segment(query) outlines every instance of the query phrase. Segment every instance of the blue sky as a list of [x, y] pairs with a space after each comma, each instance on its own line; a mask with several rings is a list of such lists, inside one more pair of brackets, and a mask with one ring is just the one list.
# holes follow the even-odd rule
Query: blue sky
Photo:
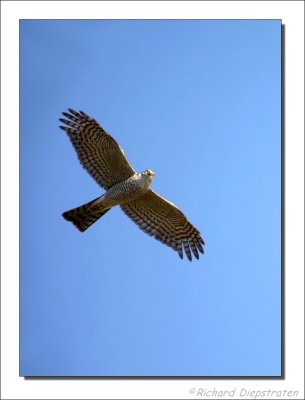
[[[281, 163], [280, 56], [281, 21], [277, 20], [212, 21], [27, 21], [20, 23], [20, 311], [20, 376], [277, 376], [281, 374], [280, 299], [281, 271], [280, 220]], [[96, 119], [119, 142], [137, 172], [149, 168], [156, 172], [153, 189], [176, 204], [200, 231], [206, 242], [205, 254], [197, 261], [180, 260], [175, 252], [145, 234], [116, 207], [82, 234], [61, 217], [62, 212], [95, 198], [103, 192], [81, 166], [65, 133], [58, 128], [60, 113], [69, 107], [82, 110]]]

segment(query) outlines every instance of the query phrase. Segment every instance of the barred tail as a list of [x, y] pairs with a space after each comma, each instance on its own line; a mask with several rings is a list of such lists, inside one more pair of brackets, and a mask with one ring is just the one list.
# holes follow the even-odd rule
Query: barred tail
[[108, 212], [112, 208], [104, 209], [96, 207], [90, 207], [98, 198], [83, 205], [65, 212], [62, 215], [64, 219], [73, 223], [79, 231], [84, 232], [88, 228], [101, 217]]

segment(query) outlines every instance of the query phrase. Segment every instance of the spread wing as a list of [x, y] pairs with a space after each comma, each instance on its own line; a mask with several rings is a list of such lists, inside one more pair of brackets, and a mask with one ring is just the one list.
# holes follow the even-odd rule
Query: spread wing
[[198, 251], [202, 253], [204, 252], [203, 248], [204, 242], [198, 230], [190, 223], [182, 212], [173, 204], [149, 189], [143, 196], [133, 201], [127, 203], [121, 206], [122, 210], [145, 232], [165, 244], [177, 251], [180, 257], [183, 258], [183, 248], [189, 260], [192, 261], [192, 252], [197, 259], [200, 257]]
[[82, 165], [95, 180], [98, 184], [107, 189], [116, 183], [127, 179], [132, 176], [135, 172], [126, 158], [123, 151], [119, 145], [97, 122], [82, 111], [78, 112], [68, 108], [70, 113], [62, 113], [67, 119], [61, 119], [59, 120], [68, 126], [60, 126], [68, 135], [76, 151], [79, 160]]

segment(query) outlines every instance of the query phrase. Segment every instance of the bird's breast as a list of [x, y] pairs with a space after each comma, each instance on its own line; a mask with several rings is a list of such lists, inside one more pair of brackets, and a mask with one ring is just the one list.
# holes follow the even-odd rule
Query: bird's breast
[[148, 183], [141, 179], [132, 177], [124, 181], [118, 183], [112, 186], [105, 194], [103, 198], [103, 204], [108, 206], [112, 206], [126, 203], [135, 199], [141, 196], [146, 193], [149, 188], [149, 183]]

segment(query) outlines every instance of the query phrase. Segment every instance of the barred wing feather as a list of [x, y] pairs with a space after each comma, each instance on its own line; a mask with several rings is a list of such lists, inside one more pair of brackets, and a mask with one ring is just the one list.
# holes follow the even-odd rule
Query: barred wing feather
[[75, 149], [80, 162], [87, 171], [95, 180], [99, 185], [106, 189], [112, 186], [116, 183], [127, 179], [132, 176], [135, 172], [125, 156], [123, 151], [119, 145], [97, 122], [82, 111], [78, 112], [68, 108], [69, 113], [62, 113], [67, 119], [60, 118], [60, 121], [68, 126], [60, 126], [68, 135]]
[[198, 260], [199, 256], [199, 252], [204, 253], [203, 249], [204, 241], [200, 235], [200, 232], [190, 223], [182, 212], [173, 204], [150, 189], [143, 196], [135, 200], [122, 205], [121, 207], [128, 217], [132, 219], [138, 226], [142, 230], [173, 249], [178, 252], [180, 258], [183, 258], [183, 248], [190, 262], [192, 259], [192, 253]]

